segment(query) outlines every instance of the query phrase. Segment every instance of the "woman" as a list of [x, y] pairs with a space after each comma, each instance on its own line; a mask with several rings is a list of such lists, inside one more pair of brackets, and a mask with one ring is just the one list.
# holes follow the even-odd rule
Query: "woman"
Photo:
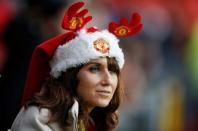
[[126, 19], [122, 19], [120, 25], [113, 22], [109, 25], [109, 30], [100, 30], [95, 27], [83, 28], [86, 23], [91, 20], [91, 16], [85, 17], [85, 15], [88, 11], [87, 9], [77, 12], [83, 5], [83, 2], [79, 2], [72, 5], [65, 14], [62, 27], [70, 31], [51, 39], [43, 43], [36, 48], [33, 54], [22, 102], [24, 106], [16, 118], [11, 128], [11, 131], [87, 131], [109, 131], [115, 129], [118, 123], [118, 117], [117, 110], [120, 104], [122, 96], [122, 92], [120, 72], [124, 64], [124, 56], [122, 51], [118, 44], [119, 41], [116, 36], [127, 36], [132, 35], [141, 30], [142, 26], [140, 22], [140, 17], [137, 13], [132, 15], [132, 20], [129, 24]]

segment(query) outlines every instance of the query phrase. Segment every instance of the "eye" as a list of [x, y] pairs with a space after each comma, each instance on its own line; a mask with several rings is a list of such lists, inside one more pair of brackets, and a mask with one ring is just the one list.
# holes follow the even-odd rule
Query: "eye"
[[117, 74], [115, 70], [109, 70], [110, 74], [115, 75], [113, 74]]
[[111, 74], [116, 74], [117, 76], [117, 72], [116, 68], [112, 67], [114, 66], [110, 66], [109, 65], [108, 70], [110, 73]]
[[98, 65], [94, 65], [90, 67], [89, 70], [90, 72], [95, 73], [99, 71], [100, 71], [100, 66]]

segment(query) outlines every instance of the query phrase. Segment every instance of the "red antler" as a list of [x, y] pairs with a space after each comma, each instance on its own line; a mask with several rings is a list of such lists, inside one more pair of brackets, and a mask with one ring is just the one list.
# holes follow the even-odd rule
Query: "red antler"
[[111, 22], [109, 25], [109, 31], [119, 37], [124, 37], [136, 34], [138, 32], [142, 29], [143, 25], [141, 23], [141, 16], [137, 13], [135, 13], [133, 14], [132, 15], [130, 24], [127, 19], [123, 17], [120, 21], [121, 22], [119, 24], [114, 23], [116, 22]]
[[69, 8], [65, 13], [62, 24], [62, 27], [65, 29], [73, 31], [76, 31], [80, 29], [88, 22], [93, 18], [90, 16], [85, 17], [85, 16], [88, 12], [88, 9], [83, 9], [82, 11], [78, 12], [79, 10], [84, 4], [83, 2], [78, 2], [74, 4], [69, 7]]

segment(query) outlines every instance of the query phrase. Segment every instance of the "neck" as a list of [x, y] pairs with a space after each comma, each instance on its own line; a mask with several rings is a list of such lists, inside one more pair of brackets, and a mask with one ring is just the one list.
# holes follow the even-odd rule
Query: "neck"
[[90, 114], [91, 112], [94, 108], [95, 107], [87, 107], [87, 113]]
[[81, 106], [83, 111], [84, 110], [85, 111], [88, 116], [95, 107], [91, 105], [86, 102], [81, 101]]

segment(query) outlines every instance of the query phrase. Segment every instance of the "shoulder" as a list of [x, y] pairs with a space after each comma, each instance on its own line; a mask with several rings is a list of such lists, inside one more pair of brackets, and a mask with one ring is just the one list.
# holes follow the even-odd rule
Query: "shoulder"
[[[62, 131], [62, 130], [57, 122], [49, 122], [51, 115], [51, 113], [49, 109], [45, 108], [40, 108], [36, 106], [31, 106], [25, 109], [24, 107], [23, 107], [18, 114], [11, 128], [11, 131]], [[77, 130], [77, 126], [78, 114], [79, 105], [77, 101], [75, 99], [75, 101], [71, 108], [68, 112], [68, 121], [72, 122], [71, 123], [66, 129], [68, 131], [73, 131]]]
[[19, 115], [27, 119], [28, 120], [33, 120], [37, 119], [43, 123], [47, 123], [48, 122], [51, 115], [50, 111], [46, 108], [40, 108], [36, 106], [31, 106], [26, 109], [24, 108], [23, 107], [19, 113]]
[[47, 125], [49, 121], [51, 114], [49, 110], [45, 108], [39, 108], [36, 106], [31, 106], [25, 109], [24, 107], [22, 108], [14, 121], [14, 122], [11, 128], [11, 131], [19, 131], [17, 130], [23, 131], [28, 130], [35, 131], [39, 130], [47, 131], [51, 131], [50, 127], [48, 126]]

